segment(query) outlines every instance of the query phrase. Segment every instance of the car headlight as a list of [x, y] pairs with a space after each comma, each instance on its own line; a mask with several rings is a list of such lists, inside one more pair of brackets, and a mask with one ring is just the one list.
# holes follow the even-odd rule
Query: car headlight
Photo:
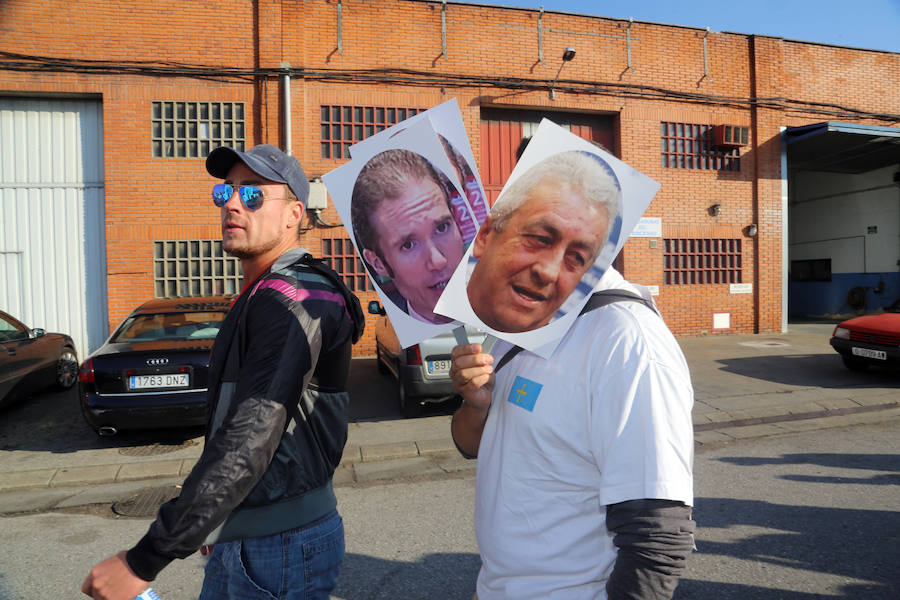
[[834, 329], [833, 337], [844, 339], [850, 339], [850, 330], [839, 326]]

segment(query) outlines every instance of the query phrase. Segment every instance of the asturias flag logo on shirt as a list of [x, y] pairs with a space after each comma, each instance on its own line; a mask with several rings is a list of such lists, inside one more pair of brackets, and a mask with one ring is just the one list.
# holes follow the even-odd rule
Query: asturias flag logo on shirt
[[532, 412], [543, 385], [520, 376], [517, 376], [508, 397], [508, 402], [521, 407], [530, 412]]

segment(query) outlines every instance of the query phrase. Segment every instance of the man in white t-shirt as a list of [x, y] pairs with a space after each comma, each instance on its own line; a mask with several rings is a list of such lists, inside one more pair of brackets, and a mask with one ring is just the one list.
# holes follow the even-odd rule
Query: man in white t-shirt
[[[494, 373], [494, 365], [512, 346], [500, 341], [489, 355], [476, 344], [455, 347], [450, 378], [465, 400], [452, 419], [452, 435], [462, 454], [479, 458], [476, 487], [475, 525], [482, 561], [477, 588], [478, 599], [670, 599], [693, 545], [692, 494], [693, 436], [691, 414], [693, 395], [687, 364], [675, 340], [657, 312], [647, 289], [627, 282], [612, 268], [602, 278], [600, 287], [637, 296], [641, 301], [614, 302], [580, 315], [548, 360], [522, 350]], [[521, 206], [554, 204], [554, 211], [541, 217], [557, 234], [533, 253], [510, 226], [495, 232], [483, 256], [516, 256], [517, 268], [525, 268], [531, 252], [534, 278], [565, 272], [565, 266], [547, 261], [564, 260], [573, 241], [565, 232], [581, 233], [578, 227], [565, 228], [585, 199], [576, 181], [552, 181], [553, 185], [537, 185]], [[545, 282], [561, 305], [577, 283]], [[556, 196], [554, 203], [543, 202], [536, 195], [566, 188], [570, 193]], [[546, 320], [528, 326], [541, 326], [547, 323], [557, 307], [541, 307]], [[566, 196], [578, 196], [576, 203], [566, 207]], [[601, 245], [609, 231], [598, 232]], [[607, 229], [608, 219], [597, 219]]]

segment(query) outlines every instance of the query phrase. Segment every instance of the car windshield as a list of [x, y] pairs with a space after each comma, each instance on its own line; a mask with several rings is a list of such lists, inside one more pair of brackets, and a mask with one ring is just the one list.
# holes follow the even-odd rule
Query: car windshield
[[171, 313], [141, 314], [130, 317], [125, 321], [112, 338], [110, 342], [133, 342], [167, 340], [214, 339], [217, 334], [226, 313], [219, 311], [206, 311], [204, 312], [185, 312]]
[[14, 321], [11, 317], [8, 319], [0, 314], [0, 342], [12, 341], [22, 339], [27, 339], [28, 337], [27, 329], [22, 326], [13, 322]]

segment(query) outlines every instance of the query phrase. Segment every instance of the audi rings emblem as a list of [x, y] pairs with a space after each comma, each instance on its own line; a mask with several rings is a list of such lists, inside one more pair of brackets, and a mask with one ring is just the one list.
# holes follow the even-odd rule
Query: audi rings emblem
[[147, 365], [155, 366], [164, 365], [169, 363], [169, 358], [151, 358], [146, 361]]

